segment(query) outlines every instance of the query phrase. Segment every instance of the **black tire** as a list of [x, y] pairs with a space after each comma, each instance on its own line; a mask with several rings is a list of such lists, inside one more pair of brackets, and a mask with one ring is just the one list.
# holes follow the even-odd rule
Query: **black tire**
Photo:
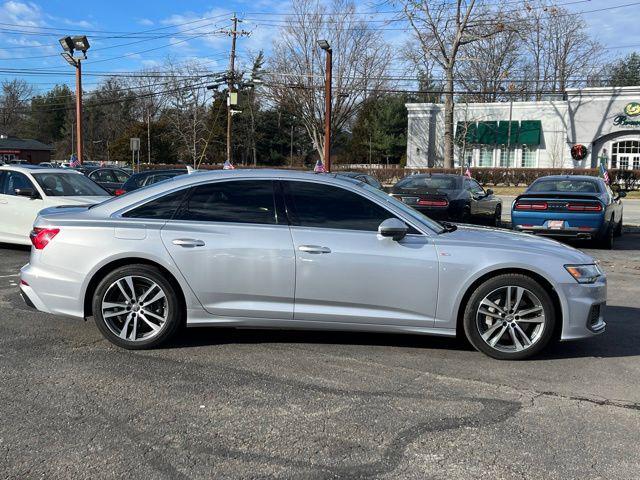
[[[491, 278], [485, 281], [476, 288], [471, 295], [465, 307], [463, 322], [465, 334], [471, 345], [479, 351], [493, 358], [501, 360], [519, 360], [528, 358], [537, 354], [547, 346], [553, 337], [556, 326], [556, 311], [552, 300], [548, 292], [535, 280], [523, 274], [503, 274]], [[532, 345], [519, 351], [503, 351], [489, 345], [482, 337], [477, 317], [480, 304], [485, 297], [502, 288], [507, 286], [521, 287], [533, 293], [538, 299], [543, 310], [544, 320], [542, 331]], [[505, 325], [504, 321], [496, 321]], [[507, 331], [500, 338], [505, 336]]]
[[621, 237], [623, 234], [623, 218], [621, 217], [619, 222], [616, 225], [615, 231], [614, 232], [614, 236], [617, 237]]
[[599, 242], [599, 248], [607, 250], [612, 250], [614, 247], [615, 229], [613, 219], [612, 219], [607, 227], [606, 231], [601, 238]]
[[[134, 265], [120, 267], [112, 271], [103, 278], [97, 286], [92, 301], [92, 308], [96, 325], [106, 339], [112, 343], [123, 348], [132, 350], [153, 348], [162, 344], [171, 338], [183, 323], [184, 310], [180, 297], [171, 283], [159, 269], [153, 266], [142, 264], [132, 264]], [[166, 300], [166, 305], [163, 300], [162, 312], [166, 316], [166, 320], [158, 328], [158, 332], [153, 334], [150, 338], [144, 339], [131, 340], [122, 338], [112, 331], [102, 313], [102, 303], [108, 290], [119, 280], [127, 277], [134, 277], [138, 279], [146, 279], [155, 283], [162, 291]], [[140, 321], [141, 329], [146, 328], [145, 324], [139, 320], [140, 312], [136, 322]], [[116, 317], [115, 321], [108, 321], [112, 324], [117, 322], [122, 317]], [[134, 312], [129, 308], [130, 313]]]
[[470, 224], [472, 220], [471, 212], [469, 207], [465, 206], [462, 213], [460, 220], [460, 223], [466, 224]]
[[493, 218], [492, 217], [491, 225], [495, 227], [501, 227], [502, 223], [501, 221], [502, 211], [502, 207], [499, 203], [496, 207]]

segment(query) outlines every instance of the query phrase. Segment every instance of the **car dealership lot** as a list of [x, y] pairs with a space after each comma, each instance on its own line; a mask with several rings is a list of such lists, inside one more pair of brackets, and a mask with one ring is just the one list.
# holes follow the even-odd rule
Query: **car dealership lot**
[[498, 362], [456, 341], [429, 337], [374, 334], [191, 329], [166, 348], [139, 352], [121, 350], [104, 340], [93, 323], [44, 315], [26, 308], [17, 292], [17, 269], [27, 261], [29, 250], [0, 245], [0, 473], [9, 478], [91, 478], [127, 476], [133, 478], [475, 478], [637, 478], [640, 471], [640, 330], [640, 233], [631, 233], [618, 240], [615, 251], [590, 250], [600, 259], [609, 276], [608, 329], [603, 336], [548, 349], [543, 356], [524, 362]]

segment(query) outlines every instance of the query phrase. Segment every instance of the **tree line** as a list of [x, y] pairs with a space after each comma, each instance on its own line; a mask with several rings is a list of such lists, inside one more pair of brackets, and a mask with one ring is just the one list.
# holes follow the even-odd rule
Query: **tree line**
[[[290, 14], [270, 27], [279, 29], [268, 55], [260, 51], [234, 72], [212, 72], [205, 63], [167, 60], [159, 67], [106, 77], [83, 95], [85, 160], [130, 160], [129, 137], [141, 138], [141, 162], [198, 164], [222, 163], [225, 158], [228, 84], [238, 93], [238, 105], [234, 105], [232, 145], [233, 162], [246, 165], [298, 166], [313, 163], [324, 154], [324, 53], [316, 42], [325, 38], [333, 49], [332, 154], [338, 163], [403, 163], [406, 149], [407, 125], [406, 102], [444, 102], [445, 118], [443, 167], [453, 166], [454, 136], [453, 114], [455, 103], [515, 100], [538, 100], [561, 94], [570, 87], [640, 85], [640, 55], [633, 53], [621, 58], [610, 58], [605, 47], [589, 36], [584, 17], [545, 0], [502, 2], [475, 0], [389, 0], [395, 14], [375, 23], [366, 19], [351, 0], [292, 0]], [[63, 84], [36, 95], [26, 80], [4, 80], [0, 86], [0, 132], [6, 135], [33, 138], [54, 146], [56, 159], [68, 159], [73, 149], [75, 93]], [[401, 47], [388, 40], [397, 31], [408, 39]]]

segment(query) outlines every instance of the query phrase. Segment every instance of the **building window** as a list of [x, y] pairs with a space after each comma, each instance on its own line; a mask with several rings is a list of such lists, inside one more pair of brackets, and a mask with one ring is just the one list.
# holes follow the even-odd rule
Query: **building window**
[[611, 167], [609, 168], [616, 169], [617, 167], [617, 156], [616, 154], [612, 154], [611, 159]]
[[511, 146], [507, 152], [507, 147], [503, 145], [500, 149], [499, 158], [499, 166], [503, 168], [510, 168], [515, 166], [515, 156], [516, 150], [514, 146]]
[[629, 165], [628, 157], [627, 156], [624, 156], [620, 157], [620, 164], [619, 168], [623, 170], [624, 170], [628, 169]]
[[633, 169], [636, 170], [640, 169], [640, 157], [634, 157], [633, 160]]
[[537, 157], [537, 147], [526, 145], [522, 145], [522, 167], [527, 168], [535, 168], [537, 163], [536, 159]]
[[493, 147], [487, 146], [481, 146], [479, 154], [479, 160], [478, 167], [493, 167], [493, 154], [494, 152]]

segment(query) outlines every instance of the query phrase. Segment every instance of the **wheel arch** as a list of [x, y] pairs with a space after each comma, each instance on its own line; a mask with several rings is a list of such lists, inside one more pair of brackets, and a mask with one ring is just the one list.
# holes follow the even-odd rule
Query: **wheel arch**
[[92, 300], [96, 289], [100, 281], [106, 275], [116, 269], [123, 266], [137, 264], [149, 265], [158, 268], [172, 285], [178, 295], [185, 318], [187, 310], [187, 303], [183, 287], [172, 272], [159, 263], [149, 259], [140, 257], [126, 257], [113, 260], [107, 263], [94, 272], [85, 289], [83, 301], [83, 310], [85, 319], [93, 315], [92, 306]]
[[552, 283], [542, 275], [533, 271], [521, 268], [502, 268], [486, 272], [472, 282], [467, 288], [458, 306], [456, 317], [456, 336], [464, 335], [463, 317], [468, 302], [471, 296], [477, 287], [485, 281], [496, 276], [506, 274], [519, 274], [527, 276], [538, 282], [551, 297], [558, 320], [556, 323], [554, 331], [554, 339], [559, 339], [561, 335], [563, 326], [563, 310], [560, 298]]

